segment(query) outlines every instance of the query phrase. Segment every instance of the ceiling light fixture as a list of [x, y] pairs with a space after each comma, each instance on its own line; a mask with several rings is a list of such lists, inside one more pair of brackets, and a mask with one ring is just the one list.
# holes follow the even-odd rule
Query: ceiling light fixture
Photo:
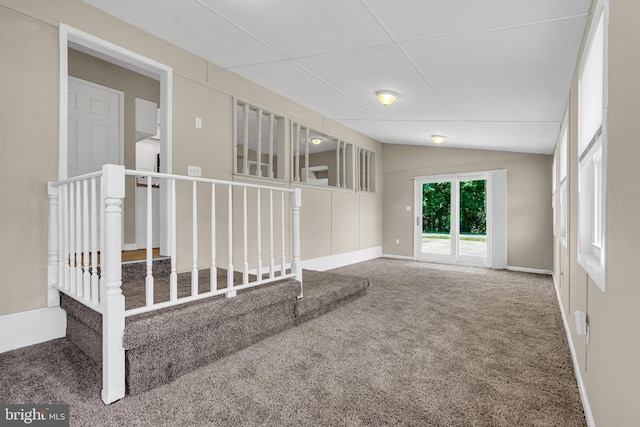
[[385, 106], [392, 104], [400, 95], [399, 93], [393, 91], [387, 90], [378, 90], [380, 91], [376, 91], [376, 94], [379, 102]]
[[313, 137], [312, 139], [311, 137], [311, 142], [315, 145], [319, 145], [323, 140], [322, 138], [318, 137]]
[[445, 141], [446, 137], [442, 135], [431, 135], [431, 138], [434, 143], [439, 144]]

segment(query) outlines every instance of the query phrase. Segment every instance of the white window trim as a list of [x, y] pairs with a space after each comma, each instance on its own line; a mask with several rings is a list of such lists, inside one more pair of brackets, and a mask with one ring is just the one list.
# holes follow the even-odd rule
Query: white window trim
[[559, 167], [560, 171], [559, 176], [559, 203], [560, 215], [558, 227], [558, 233], [562, 246], [567, 249], [569, 221], [569, 193], [568, 189], [569, 183], [568, 173], [569, 167], [569, 145], [568, 122], [568, 110], [563, 120], [560, 133]]
[[[607, 237], [607, 213], [606, 209], [607, 191], [607, 150], [608, 128], [608, 24], [609, 18], [608, 1], [597, 1], [593, 20], [589, 32], [589, 37], [585, 53], [591, 47], [599, 20], [603, 19], [603, 52], [604, 56], [603, 67], [603, 112], [601, 132], [599, 137], [594, 138], [594, 142], [581, 153], [578, 148], [578, 243], [577, 258], [578, 262], [594, 282], [602, 291], [606, 293], [606, 259]], [[594, 195], [584, 194], [584, 188], [587, 183], [583, 182], [584, 168], [592, 168], [594, 159], [601, 161], [601, 195], [600, 202], [601, 224], [601, 238], [600, 247], [593, 244], [593, 220], [583, 224], [585, 215], [594, 215], [594, 207], [591, 199]], [[588, 55], [584, 54], [579, 72], [581, 77]], [[593, 172], [589, 175], [589, 179], [593, 180]], [[585, 241], [588, 235], [589, 241]]]

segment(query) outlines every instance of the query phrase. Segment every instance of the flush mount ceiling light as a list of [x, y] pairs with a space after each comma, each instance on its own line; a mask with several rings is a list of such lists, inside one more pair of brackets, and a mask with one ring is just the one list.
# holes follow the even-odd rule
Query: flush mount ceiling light
[[378, 90], [380, 91], [376, 91], [376, 94], [379, 102], [385, 106], [392, 104], [400, 95], [399, 93], [393, 91], [387, 90]]
[[309, 140], [315, 145], [319, 145], [323, 140], [322, 138], [318, 137], [313, 137]]
[[431, 135], [431, 138], [434, 143], [439, 144], [445, 141], [446, 137], [442, 135]]

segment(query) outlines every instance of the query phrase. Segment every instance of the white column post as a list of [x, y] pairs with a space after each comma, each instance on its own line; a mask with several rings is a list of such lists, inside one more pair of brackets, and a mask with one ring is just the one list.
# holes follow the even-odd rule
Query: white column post
[[340, 173], [341, 175], [340, 166], [340, 153], [341, 141], [337, 139], [336, 154], [336, 187], [339, 188], [341, 187], [340, 180]]
[[58, 201], [59, 189], [50, 182], [48, 185], [48, 200], [49, 206], [48, 229], [47, 270], [47, 293], [48, 307], [60, 306], [60, 300], [59, 291], [55, 288], [59, 281], [59, 232], [58, 209]]
[[[300, 263], [300, 219], [301, 197], [301, 188], [295, 188], [291, 197], [292, 221], [292, 271], [295, 275], [296, 280], [302, 283], [302, 269]], [[301, 292], [298, 298], [303, 298], [303, 290], [301, 287]]]
[[304, 182], [308, 182], [309, 178], [309, 146], [310, 130], [307, 126], [305, 136], [305, 169]]
[[262, 119], [263, 113], [262, 109], [258, 109], [257, 134], [257, 147], [256, 151], [257, 163], [256, 176], [262, 177], [262, 167], [261, 169], [262, 161]]
[[242, 174], [249, 174], [248, 160], [249, 152], [249, 146], [248, 148], [249, 140], [249, 105], [245, 103], [244, 108], [244, 115], [243, 128], [244, 132], [243, 145], [243, 161]]
[[270, 117], [269, 134], [269, 150], [268, 173], [268, 178], [274, 178], [273, 167], [273, 162], [274, 134], [273, 136], [274, 128], [274, 115], [272, 112], [269, 117]]
[[104, 229], [105, 251], [103, 255], [105, 259], [105, 281], [104, 298], [102, 302], [103, 347], [103, 380], [102, 399], [104, 403], [108, 404], [123, 398], [125, 394], [125, 353], [123, 345], [123, 338], [125, 322], [125, 300], [121, 290], [122, 280], [121, 252], [122, 246], [122, 200], [125, 195], [125, 184], [124, 165], [103, 165], [103, 186], [105, 197], [105, 225]]

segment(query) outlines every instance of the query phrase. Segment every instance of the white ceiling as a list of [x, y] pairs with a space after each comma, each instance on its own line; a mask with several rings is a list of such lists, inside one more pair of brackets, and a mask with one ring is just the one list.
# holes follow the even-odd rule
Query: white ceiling
[[[591, 0], [180, 0], [84, 0], [90, 4], [345, 125], [384, 143], [432, 145], [430, 134], [443, 134], [448, 138], [442, 146], [540, 153], [552, 153], [567, 97]], [[395, 104], [384, 107], [376, 101], [375, 90], [389, 89], [402, 94]]]

